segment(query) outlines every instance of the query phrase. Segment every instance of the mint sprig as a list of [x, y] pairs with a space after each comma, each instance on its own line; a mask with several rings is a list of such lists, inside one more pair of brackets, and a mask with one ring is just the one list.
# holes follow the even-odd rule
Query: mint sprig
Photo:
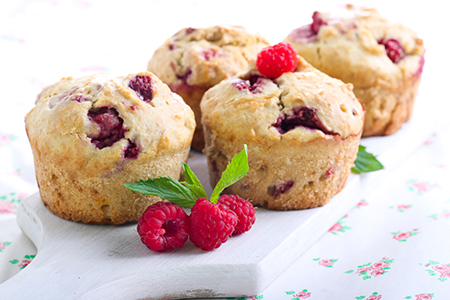
[[[183, 162], [184, 177], [186, 181], [181, 182], [170, 177], [165, 177], [153, 178], [146, 180], [139, 180], [139, 182], [123, 184], [129, 189], [145, 195], [153, 195], [172, 202], [180, 206], [188, 208], [192, 208], [198, 198], [207, 198], [207, 195], [200, 181], [188, 165]], [[210, 201], [216, 204], [221, 193], [227, 187], [235, 183], [246, 175], [249, 171], [247, 151], [247, 145], [244, 145], [244, 149], [239, 153], [235, 155], [223, 173], [219, 181], [213, 191]]]
[[223, 172], [219, 181], [216, 185], [211, 196], [210, 202], [217, 203], [219, 197], [221, 192], [226, 188], [230, 186], [235, 183], [246, 175], [249, 171], [247, 149], [247, 145], [244, 145], [244, 149], [239, 153], [233, 157], [231, 161], [227, 166], [224, 172]]
[[138, 192], [144, 195], [152, 195], [157, 196], [163, 199], [168, 200], [179, 205], [180, 206], [190, 208], [194, 205], [196, 200], [198, 199], [193, 191], [189, 187], [185, 186], [175, 179], [168, 177], [160, 177], [158, 178], [153, 178], [146, 180], [141, 180], [138, 182], [133, 183], [129, 183], [123, 184], [128, 188], [133, 191]]
[[359, 145], [359, 147], [356, 160], [354, 162], [355, 166], [351, 169], [353, 173], [359, 174], [362, 173], [366, 173], [375, 171], [383, 169], [384, 167], [377, 159], [374, 155], [370, 153], [365, 150], [366, 148], [365, 146]]

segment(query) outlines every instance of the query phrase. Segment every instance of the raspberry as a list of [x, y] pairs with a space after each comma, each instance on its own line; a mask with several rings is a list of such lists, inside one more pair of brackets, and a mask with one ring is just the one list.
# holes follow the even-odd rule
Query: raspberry
[[96, 123], [99, 127], [99, 134], [96, 136], [88, 136], [96, 147], [100, 149], [111, 146], [116, 142], [124, 137], [126, 131], [123, 125], [123, 120], [115, 108], [105, 107], [101, 107], [97, 109], [93, 109], [88, 112], [88, 116], [91, 121]]
[[224, 56], [222, 55], [224, 54], [217, 51], [219, 50], [213, 49], [208, 49], [202, 52], [202, 54], [203, 58], [207, 61], [208, 61], [213, 58], [220, 57]]
[[282, 42], [275, 45], [264, 48], [258, 53], [256, 63], [258, 69], [260, 73], [270, 78], [277, 78], [286, 72], [290, 72], [294, 71], [298, 63], [298, 59], [297, 54], [293, 47], [290, 43]]
[[140, 99], [149, 104], [153, 97], [152, 80], [149, 76], [142, 75], [138, 75], [131, 79], [128, 86], [133, 90], [134, 90]]
[[292, 188], [295, 182], [292, 180], [288, 180], [282, 184], [274, 186], [269, 186], [268, 189], [269, 194], [276, 198], [277, 197], [280, 195], [285, 193]]
[[378, 41], [378, 44], [381, 44], [385, 46], [386, 53], [387, 55], [393, 63], [397, 63], [405, 56], [405, 52], [403, 48], [398, 41], [399, 40], [392, 39], [388, 39], [386, 40], [382, 40]]
[[241, 234], [251, 229], [252, 226], [255, 222], [255, 210], [252, 204], [248, 201], [238, 196], [232, 195], [223, 195], [218, 199], [218, 204], [223, 204], [229, 209], [236, 213], [238, 219], [237, 224], [233, 233], [233, 235]]
[[190, 222], [191, 226], [189, 234], [190, 240], [198, 247], [206, 251], [210, 251], [220, 247], [222, 243], [226, 242], [228, 238], [233, 232], [238, 220], [237, 214], [230, 210], [223, 205], [211, 203], [207, 198], [199, 198], [191, 209]]
[[149, 249], [160, 252], [163, 252], [181, 247], [188, 240], [189, 230], [189, 217], [182, 208], [175, 204], [168, 202], [158, 202], [148, 207], [142, 216], [138, 221], [137, 231], [141, 238], [141, 240]]
[[124, 158], [129, 159], [137, 159], [139, 155], [140, 152], [138, 147], [137, 147], [136, 143], [129, 139], [128, 140], [128, 146], [125, 147], [123, 154]]
[[232, 81], [232, 85], [238, 89], [239, 90], [247, 90], [253, 93], [258, 93], [262, 92], [263, 87], [269, 79], [259, 76], [255, 75], [251, 75], [248, 80], [245, 80], [237, 78]]
[[328, 25], [328, 23], [319, 17], [320, 13], [317, 11], [315, 11], [312, 16], [313, 22], [310, 24], [311, 28], [311, 29], [316, 35], [319, 31], [320, 27], [324, 25]]
[[299, 126], [302, 126], [314, 130], [319, 130], [327, 134], [335, 135], [335, 133], [326, 129], [321, 120], [316, 116], [316, 110], [308, 107], [297, 107], [293, 109], [291, 114], [287, 115], [283, 114], [277, 119], [276, 123], [271, 125], [276, 128], [281, 135], [289, 131], [294, 129]]

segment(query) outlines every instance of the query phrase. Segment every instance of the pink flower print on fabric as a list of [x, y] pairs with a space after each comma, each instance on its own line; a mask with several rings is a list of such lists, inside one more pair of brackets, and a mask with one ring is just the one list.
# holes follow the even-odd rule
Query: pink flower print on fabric
[[428, 146], [428, 145], [432, 145], [434, 142], [435, 141], [431, 139], [427, 139], [429, 140], [424, 141], [423, 145]]
[[382, 298], [382, 295], [378, 294], [378, 292], [374, 292], [373, 294], [368, 296], [369, 297], [363, 296], [354, 297], [356, 298], [354, 299], [360, 300], [364, 299], [365, 300], [378, 300]]
[[431, 267], [432, 269], [440, 274], [439, 278], [450, 278], [450, 265], [446, 264], [441, 264], [439, 265], [435, 265]]
[[295, 291], [286, 291], [285, 293], [292, 296], [291, 300], [295, 300], [304, 299], [311, 297], [312, 294], [306, 289], [305, 289], [300, 292], [296, 293]]
[[23, 269], [31, 263], [31, 260], [25, 259], [26, 260], [22, 260], [22, 263], [18, 265], [20, 269]]
[[343, 233], [347, 230], [351, 228], [343, 224], [346, 217], [345, 215], [343, 218], [342, 218], [327, 231], [329, 232], [336, 235], [340, 232]]
[[17, 137], [13, 136], [14, 135], [2, 134], [0, 132], [0, 147], [8, 145], [13, 141], [17, 140]]
[[7, 246], [8, 246], [12, 243], [10, 242], [0, 242], [0, 253], [4, 251], [2, 250], [5, 250]]
[[30, 264], [33, 259], [34, 259], [35, 255], [25, 255], [23, 260], [22, 260], [19, 265], [19, 260], [16, 259], [9, 261], [11, 264], [17, 264], [20, 269], [23, 269]]
[[6, 214], [11, 213], [16, 214], [16, 210], [17, 206], [14, 204], [8, 201], [0, 201], [0, 214]]
[[423, 293], [421, 294], [415, 295], [416, 299], [414, 300], [431, 300], [433, 298], [434, 294]]
[[440, 218], [448, 220], [446, 219], [450, 219], [450, 211], [445, 210], [440, 214]]
[[373, 264], [369, 262], [369, 263], [362, 265], [358, 266], [356, 271], [352, 270], [347, 271], [344, 273], [355, 273], [359, 275], [359, 276], [363, 276], [363, 280], [365, 280], [369, 279], [373, 277], [377, 277], [386, 273], [390, 268], [391, 263], [392, 265], [393, 259], [383, 258], [382, 260], [378, 262]]
[[413, 229], [412, 231], [404, 232], [393, 232], [392, 234], [394, 235], [393, 238], [394, 239], [398, 241], [403, 242], [408, 241], [406, 240], [412, 236], [416, 235], [420, 233], [418, 230], [419, 229]]
[[17, 197], [20, 201], [25, 199], [28, 198], [29, 195], [26, 193], [20, 193]]
[[431, 261], [425, 265], [426, 269], [426, 270], [430, 276], [435, 276], [439, 275], [437, 279], [442, 282], [443, 282], [450, 278], [450, 264], [440, 263], [436, 261]]
[[365, 200], [364, 199], [360, 201], [356, 206], [356, 208], [360, 208], [366, 206], [367, 206], [370, 204]]
[[430, 192], [431, 190], [440, 186], [439, 184], [432, 184], [428, 182], [419, 182], [416, 180], [409, 180], [407, 183], [409, 190], [414, 191], [419, 195], [422, 195], [423, 193]]
[[402, 204], [403, 205], [398, 205], [397, 208], [398, 211], [403, 212], [410, 208], [411, 208], [412, 205], [408, 205]]
[[331, 267], [333, 266], [333, 262], [331, 260], [327, 259], [323, 259], [319, 261], [319, 265], [327, 267]]

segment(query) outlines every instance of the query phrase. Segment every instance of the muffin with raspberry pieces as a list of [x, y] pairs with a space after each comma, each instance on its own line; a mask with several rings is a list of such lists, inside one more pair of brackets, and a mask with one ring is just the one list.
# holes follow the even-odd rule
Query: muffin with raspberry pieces
[[172, 91], [180, 95], [184, 100], [194, 111], [197, 125], [191, 147], [196, 150], [202, 150], [204, 146], [203, 130], [201, 124], [200, 102], [205, 91], [222, 80], [233, 76], [247, 68], [249, 59], [254, 57], [263, 47], [268, 46], [268, 42], [261, 35], [250, 33], [242, 27], [234, 26], [215, 26], [206, 28], [186, 28], [179, 31], [156, 50], [148, 64], [148, 70], [154, 73], [164, 82], [168, 84]]
[[122, 77], [113, 77], [107, 74], [101, 74], [83, 77], [78, 79], [66, 78], [46, 88], [38, 95], [35, 107], [27, 114], [25, 121], [27, 134], [33, 151], [37, 180], [42, 201], [52, 213], [69, 220], [100, 224], [120, 224], [137, 220], [148, 206], [161, 199], [154, 196], [145, 196], [128, 190], [123, 184], [153, 177], [168, 176], [179, 179], [182, 161], [187, 161], [195, 124], [193, 112], [186, 104], [152, 73], [147, 71]]
[[[244, 144], [248, 145], [249, 172], [245, 177], [230, 187], [227, 193], [236, 194], [258, 206], [270, 209], [283, 210], [306, 209], [324, 205], [329, 202], [331, 197], [343, 189], [356, 156], [363, 126], [364, 112], [361, 104], [353, 93], [351, 84], [346, 84], [315, 69], [293, 50], [295, 57], [295, 64], [292, 71], [274, 72], [266, 71], [265, 63], [252, 62], [247, 70], [232, 78], [223, 81], [206, 92], [201, 102], [202, 120], [205, 133], [205, 154], [207, 158], [211, 184], [215, 185], [231, 158], [243, 148]], [[284, 57], [276, 60], [275, 64], [283, 65], [288, 60]], [[269, 53], [266, 58], [280, 57]]]
[[336, 9], [335, 14], [330, 13], [314, 12], [311, 24], [305, 25], [292, 31], [285, 40], [292, 43], [297, 52], [316, 68], [333, 77], [354, 85], [354, 93], [361, 101], [365, 107], [366, 112], [363, 136], [388, 135], [392, 134], [399, 130], [404, 122], [408, 121], [411, 117], [424, 63], [424, 51], [423, 41], [411, 30], [400, 24], [390, 23], [385, 19], [374, 9], [347, 5], [342, 10]]

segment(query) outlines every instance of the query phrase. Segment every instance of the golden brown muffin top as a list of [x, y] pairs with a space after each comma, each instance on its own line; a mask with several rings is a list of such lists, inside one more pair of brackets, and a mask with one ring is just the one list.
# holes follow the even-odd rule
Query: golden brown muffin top
[[250, 33], [240, 26], [214, 26], [205, 28], [184, 28], [170, 38], [156, 50], [148, 64], [148, 70], [155, 73], [162, 81], [170, 85], [182, 85], [210, 87], [218, 83], [222, 80], [230, 77], [240, 72], [246, 68], [250, 59], [256, 58], [256, 54], [264, 47], [269, 45], [268, 41], [260, 35]]
[[410, 29], [398, 23], [392, 23], [385, 19], [375, 9], [350, 5], [346, 5], [343, 9], [337, 9], [332, 12], [314, 12], [312, 23], [293, 30], [285, 40], [293, 44], [294, 48], [314, 66], [331, 76], [353, 84], [362, 88], [373, 85], [378, 80], [385, 80], [389, 82], [402, 82], [404, 78], [420, 75], [422, 70], [424, 50], [423, 41]]
[[352, 92], [352, 85], [330, 77], [314, 68], [300, 56], [296, 71], [286, 73], [273, 80], [265, 77], [259, 73], [254, 63], [251, 62], [247, 71], [237, 76], [223, 81], [206, 92], [201, 103], [201, 107], [203, 116], [202, 121], [205, 126], [212, 128], [214, 133], [225, 139], [242, 139], [244, 143], [254, 143], [269, 146], [283, 139], [299, 140], [305, 142], [328, 135], [339, 135], [343, 138], [361, 133], [364, 117], [364, 111], [359, 101]]

